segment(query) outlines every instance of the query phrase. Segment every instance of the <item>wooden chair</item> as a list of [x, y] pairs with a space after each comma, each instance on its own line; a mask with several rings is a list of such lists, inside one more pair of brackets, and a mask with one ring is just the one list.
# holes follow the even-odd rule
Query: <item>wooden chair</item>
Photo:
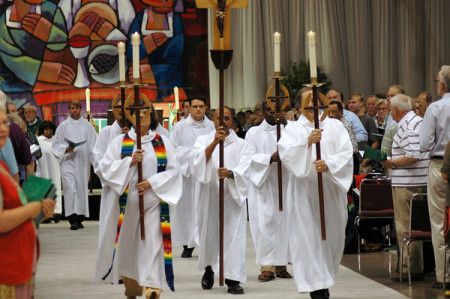
[[392, 193], [391, 182], [389, 178], [366, 178], [361, 181], [360, 188], [359, 210], [358, 215], [355, 220], [355, 223], [357, 227], [358, 237], [358, 255], [360, 252], [361, 241], [360, 230], [360, 224], [361, 220], [370, 221], [378, 220], [376, 221], [384, 220], [383, 224], [386, 220], [386, 226], [394, 224], [394, 214]]
[[400, 260], [400, 279], [403, 272], [403, 262], [404, 246], [406, 243], [407, 256], [407, 260], [409, 286], [411, 284], [410, 259], [409, 252], [409, 245], [413, 242], [419, 241], [426, 242], [431, 242], [432, 240], [431, 226], [430, 221], [428, 208], [427, 197], [426, 193], [416, 193], [411, 197], [410, 204], [410, 215], [409, 232], [402, 232], [403, 240], [401, 245]]

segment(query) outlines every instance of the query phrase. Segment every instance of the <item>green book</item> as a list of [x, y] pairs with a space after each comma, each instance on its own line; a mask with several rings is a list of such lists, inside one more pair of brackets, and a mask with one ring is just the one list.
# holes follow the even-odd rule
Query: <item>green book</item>
[[51, 179], [47, 179], [30, 175], [25, 182], [22, 188], [28, 199], [28, 202], [34, 202], [36, 201], [41, 202], [45, 198], [49, 198], [56, 199], [56, 190], [54, 185]]
[[86, 140], [79, 142], [76, 143], [76, 142], [71, 141], [66, 138], [65, 139], [65, 140], [69, 145], [70, 146], [74, 148], [75, 148], [87, 142], [86, 141]]
[[378, 149], [374, 148], [371, 147], [366, 145], [364, 149], [364, 154], [363, 158], [368, 158], [375, 161], [380, 162], [387, 160], [387, 154]]

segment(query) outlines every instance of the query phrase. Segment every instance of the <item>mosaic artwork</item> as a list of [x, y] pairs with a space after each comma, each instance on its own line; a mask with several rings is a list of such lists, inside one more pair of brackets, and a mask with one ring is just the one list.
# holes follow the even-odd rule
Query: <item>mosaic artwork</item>
[[174, 100], [173, 87], [178, 86], [181, 101], [194, 93], [209, 97], [208, 76], [207, 11], [196, 9], [195, 0], [62, 0], [58, 1], [28, 0], [0, 1], [0, 89], [4, 91], [18, 107], [30, 104], [37, 105], [43, 118], [57, 123], [68, 114], [67, 103], [74, 99], [82, 101], [84, 112], [85, 89], [89, 87], [91, 96], [91, 111], [93, 118], [104, 118], [114, 96], [118, 93], [119, 73], [117, 43], [123, 40], [126, 44], [126, 65], [128, 69], [127, 84], [131, 83], [132, 67], [131, 34], [137, 32], [141, 35], [140, 54], [140, 75], [142, 83], [147, 85], [141, 89], [152, 102], [169, 102]]

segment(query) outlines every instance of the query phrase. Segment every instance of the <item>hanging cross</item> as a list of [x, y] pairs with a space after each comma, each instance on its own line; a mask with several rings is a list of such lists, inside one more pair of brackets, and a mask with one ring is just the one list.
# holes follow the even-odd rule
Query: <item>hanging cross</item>
[[216, 20], [213, 27], [213, 49], [230, 49], [231, 47], [230, 41], [231, 15], [231, 8], [244, 8], [248, 6], [248, 0], [196, 0], [197, 8], [211, 8], [213, 9]]

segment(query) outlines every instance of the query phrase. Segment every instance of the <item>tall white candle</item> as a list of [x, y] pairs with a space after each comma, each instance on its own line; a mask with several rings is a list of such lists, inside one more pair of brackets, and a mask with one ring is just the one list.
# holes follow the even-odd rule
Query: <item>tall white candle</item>
[[88, 114], [90, 111], [90, 89], [88, 88], [87, 87], [85, 91], [86, 99], [86, 110]]
[[315, 42], [316, 44], [315, 36], [316, 36], [314, 32], [311, 31], [307, 33], [309, 46], [310, 64], [310, 70], [311, 78], [317, 78], [317, 68], [316, 59]]
[[174, 88], [175, 104], [175, 109], [178, 110], [179, 110], [179, 92], [178, 87], [176, 87]]
[[273, 36], [274, 40], [274, 72], [280, 72], [280, 48], [281, 38], [281, 34], [277, 32], [275, 32]]
[[121, 82], [124, 82], [125, 80], [125, 43], [123, 42], [119, 42], [117, 45], [119, 56], [119, 77]]
[[133, 60], [133, 79], [139, 79], [139, 74], [140, 68], [139, 70], [140, 60], [139, 53], [140, 37], [139, 33], [135, 32], [131, 37], [131, 41], [133, 48], [133, 56], [132, 54]]

